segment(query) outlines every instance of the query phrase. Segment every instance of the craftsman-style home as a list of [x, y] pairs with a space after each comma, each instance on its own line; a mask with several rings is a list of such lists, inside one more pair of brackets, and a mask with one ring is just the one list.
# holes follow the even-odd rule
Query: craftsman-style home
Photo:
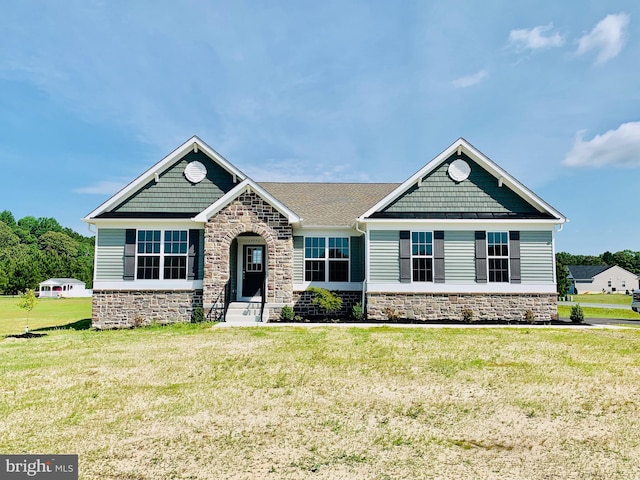
[[357, 302], [362, 304], [369, 319], [460, 320], [471, 311], [475, 319], [520, 320], [531, 314], [543, 321], [556, 316], [556, 294], [554, 234], [567, 218], [466, 141], [460, 138], [403, 183], [364, 183], [256, 182], [197, 137], [191, 138], [85, 217], [96, 229], [95, 275], [93, 285], [93, 325], [97, 328], [125, 327], [152, 322], [190, 321], [196, 307], [202, 307], [207, 318], [231, 321], [275, 321], [286, 304], [303, 317], [315, 313], [307, 288], [318, 285], [341, 295], [345, 316]]

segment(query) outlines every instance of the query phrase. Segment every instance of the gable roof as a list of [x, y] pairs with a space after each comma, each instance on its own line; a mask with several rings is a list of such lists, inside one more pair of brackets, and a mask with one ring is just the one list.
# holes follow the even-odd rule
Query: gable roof
[[569, 271], [570, 276], [575, 280], [592, 280], [596, 276], [609, 269], [613, 266], [603, 265], [568, 265], [567, 267]]
[[335, 226], [348, 227], [352, 226], [356, 219], [374, 204], [382, 199], [400, 185], [396, 183], [322, 183], [300, 182], [293, 183], [273, 182], [262, 182], [258, 184], [298, 214], [304, 226]]
[[[506, 186], [532, 208], [531, 212], [515, 215], [511, 212], [482, 212], [478, 214], [474, 212], [448, 212], [444, 211], [420, 212], [420, 218], [457, 219], [468, 219], [523, 218], [548, 219], [556, 223], [561, 224], [567, 221], [566, 217], [543, 200], [487, 157], [463, 138], [460, 138], [386, 196], [370, 208], [357, 219], [361, 221], [365, 221], [389, 206], [416, 185], [420, 186], [424, 178], [457, 153], [458, 157], [464, 155], [477, 164], [485, 171], [494, 178], [498, 187]], [[402, 214], [389, 214], [387, 218], [408, 218]], [[499, 213], [502, 216], [496, 217]]]
[[74, 278], [51, 278], [47, 280], [40, 283], [39, 285], [57, 285], [70, 284], [85, 285], [85, 282], [82, 281]]
[[238, 181], [244, 180], [247, 176], [209, 146], [197, 136], [193, 136], [172, 152], [154, 165], [86, 216], [83, 220], [86, 221], [93, 219], [115, 207], [156, 178], [156, 176], [161, 174], [175, 164], [192, 151], [201, 151], [231, 175]]
[[567, 267], [569, 271], [569, 276], [575, 280], [593, 280], [593, 278], [615, 267], [639, 278], [636, 274], [625, 269], [617, 265], [568, 265]]
[[297, 214], [272, 195], [259, 185], [249, 178], [247, 178], [231, 190], [192, 219], [204, 223], [234, 200], [241, 194], [246, 191], [252, 191], [260, 197], [288, 219], [289, 223], [299, 223], [301, 219]]

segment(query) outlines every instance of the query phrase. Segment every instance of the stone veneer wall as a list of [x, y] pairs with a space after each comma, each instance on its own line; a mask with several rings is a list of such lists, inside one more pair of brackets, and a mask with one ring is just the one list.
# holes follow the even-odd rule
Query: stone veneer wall
[[397, 314], [400, 319], [411, 319], [427, 321], [450, 320], [463, 320], [463, 311], [469, 309], [474, 313], [473, 320], [508, 321], [519, 321], [524, 320], [526, 310], [531, 310], [534, 314], [537, 321], [548, 321], [557, 319], [557, 296], [553, 294], [445, 294], [367, 293], [367, 313], [369, 319], [384, 320], [389, 318], [387, 308]]
[[203, 298], [205, 312], [212, 310], [219, 310], [224, 299], [224, 287], [230, 279], [230, 250], [232, 241], [240, 234], [250, 232], [262, 236], [267, 243], [267, 267], [268, 271], [267, 288], [267, 302], [273, 304], [291, 304], [293, 299], [293, 248], [292, 229], [287, 219], [259, 196], [252, 192], [245, 192], [210, 219], [205, 227]]
[[[306, 319], [312, 319], [326, 316], [321, 309], [311, 303], [313, 296], [309, 291], [297, 291], [293, 293], [293, 304], [294, 312]], [[352, 312], [352, 307], [357, 303], [362, 301], [362, 291], [331, 291], [342, 298], [342, 307], [341, 311], [336, 313], [336, 316], [349, 317]]]
[[167, 290], [94, 290], [92, 302], [92, 326], [99, 329], [124, 328], [159, 323], [191, 322], [194, 308], [202, 307], [202, 290], [181, 291]]

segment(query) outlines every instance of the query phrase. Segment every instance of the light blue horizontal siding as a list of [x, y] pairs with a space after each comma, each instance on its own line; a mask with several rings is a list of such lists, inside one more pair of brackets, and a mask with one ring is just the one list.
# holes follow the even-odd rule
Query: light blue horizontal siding
[[552, 232], [548, 231], [521, 231], [520, 238], [521, 262], [522, 283], [552, 283], [554, 278], [554, 265], [552, 239]]
[[475, 283], [475, 239], [473, 231], [445, 231], [444, 243], [445, 265], [445, 283]]
[[399, 231], [370, 231], [370, 243], [369, 247], [370, 259], [370, 280], [374, 282], [394, 282], [399, 281]]
[[125, 229], [107, 229], [101, 228], [98, 230], [96, 250], [96, 264], [95, 279], [98, 281], [123, 280], [124, 270]]

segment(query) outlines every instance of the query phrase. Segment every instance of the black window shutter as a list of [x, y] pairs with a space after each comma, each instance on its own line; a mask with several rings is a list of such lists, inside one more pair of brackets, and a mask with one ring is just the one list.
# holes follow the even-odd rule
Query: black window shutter
[[434, 255], [434, 283], [445, 283], [444, 255], [444, 231], [434, 231], [433, 253]]
[[475, 244], [476, 282], [481, 283], [487, 283], [487, 271], [486, 238], [486, 231], [475, 231]]
[[364, 279], [365, 262], [364, 257], [364, 236], [350, 236], [350, 250], [351, 264], [350, 281], [355, 282], [362, 282]]
[[411, 244], [410, 231], [399, 231], [400, 269], [400, 282], [405, 283], [410, 283], [412, 275], [411, 260]]
[[198, 254], [199, 256], [200, 233], [199, 229], [190, 229], [189, 232], [188, 263], [187, 266], [187, 276], [188, 280], [195, 280], [199, 278], [199, 274], [198, 269], [199, 261]]
[[510, 267], [510, 279], [511, 283], [521, 283], [521, 275], [520, 232], [518, 231], [509, 231], [509, 245]]
[[126, 229], [125, 236], [124, 263], [124, 273], [123, 280], [135, 280], [135, 261], [136, 239], [136, 229]]

